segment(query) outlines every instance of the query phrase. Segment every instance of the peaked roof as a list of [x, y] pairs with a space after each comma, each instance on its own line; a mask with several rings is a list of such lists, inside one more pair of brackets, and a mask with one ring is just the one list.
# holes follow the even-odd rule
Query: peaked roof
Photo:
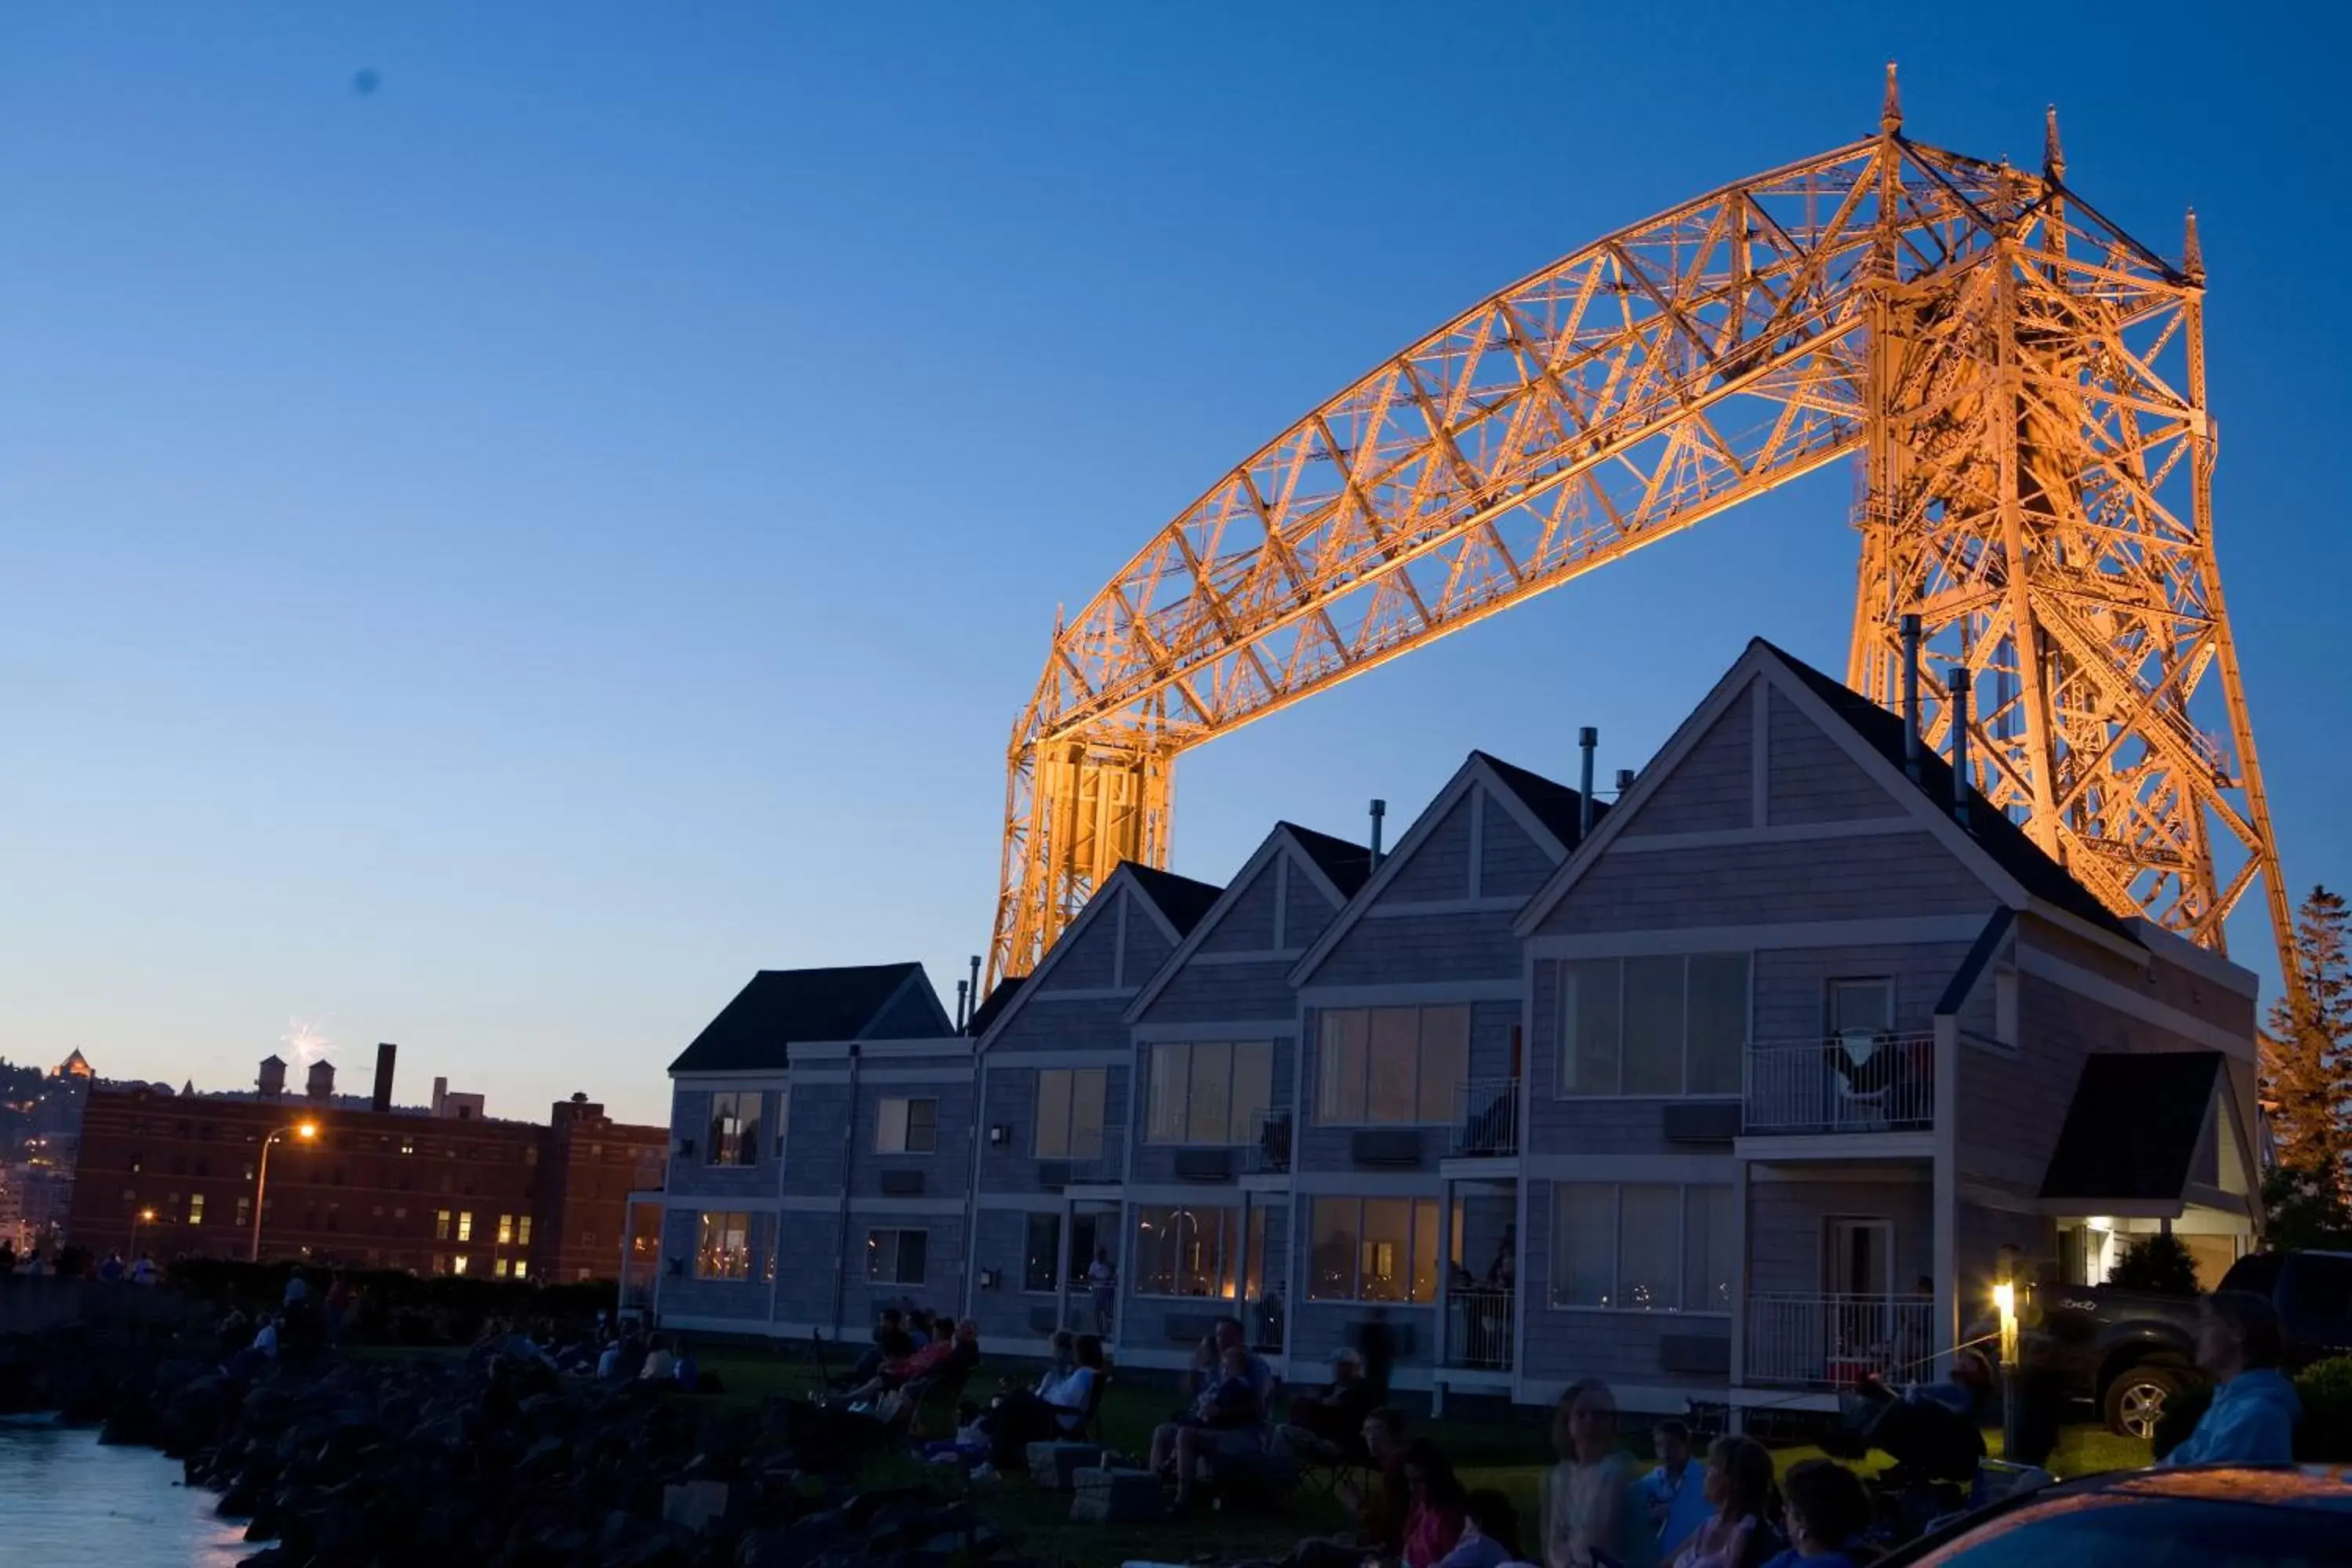
[[[2128, 926], [2028, 837], [2014, 822], [1971, 787], [1968, 834], [2029, 894], [2079, 919], [2128, 940], [2137, 942]], [[1905, 766], [1903, 719], [1766, 640], [1754, 640], [1808, 686], [1854, 733], [1899, 770]], [[1919, 789], [1940, 806], [1948, 806], [1952, 795], [1953, 773], [1948, 760], [1923, 745]]]
[[776, 1070], [787, 1066], [787, 1047], [791, 1041], [835, 1041], [858, 1038], [910, 982], [929, 989], [920, 963], [908, 962], [887, 964], [759, 972], [670, 1065], [668, 1071]]
[[1344, 899], [1352, 898], [1372, 873], [1370, 847], [1301, 826], [1285, 820], [1276, 826], [1288, 833], [1300, 850], [1308, 857]]
[[1150, 900], [1175, 930], [1180, 939], [1190, 931], [1224, 890], [1220, 887], [1129, 861], [1122, 865], [1131, 875], [1139, 890]]
[[2041, 1191], [2042, 1198], [2092, 1201], [2179, 1201], [2210, 1117], [2216, 1079], [2223, 1060], [2220, 1052], [2099, 1053], [2087, 1057]]
[[1013, 1001], [1027, 983], [1029, 975], [1005, 975], [967, 1020], [966, 1033], [975, 1038], [985, 1033], [987, 1029]]
[[[1579, 791], [1496, 757], [1491, 753], [1477, 750], [1473, 754], [1484, 760], [1499, 784], [1508, 789], [1544, 826], [1564, 848], [1572, 848], [1580, 842], [1582, 797]], [[1596, 797], [1593, 804], [1593, 823], [1597, 826], [1610, 806]]]

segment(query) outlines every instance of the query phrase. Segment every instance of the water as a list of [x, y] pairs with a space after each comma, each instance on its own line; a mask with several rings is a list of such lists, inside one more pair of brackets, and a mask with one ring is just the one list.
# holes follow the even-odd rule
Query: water
[[110, 1568], [225, 1568], [263, 1547], [243, 1541], [243, 1525], [215, 1518], [215, 1492], [181, 1485], [182, 1465], [146, 1448], [100, 1446], [93, 1429], [68, 1429], [41, 1419], [0, 1419], [0, 1563], [30, 1564], [88, 1562]]

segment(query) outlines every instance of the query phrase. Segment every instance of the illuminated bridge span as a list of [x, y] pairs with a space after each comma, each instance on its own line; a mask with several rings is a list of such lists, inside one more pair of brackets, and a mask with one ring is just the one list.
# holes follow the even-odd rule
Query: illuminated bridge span
[[[1905, 137], [1891, 66], [1879, 135], [1731, 185], [1598, 241], [1482, 302], [1360, 378], [1233, 469], [1162, 530], [1057, 632], [1042, 680], [1013, 730], [990, 981], [1025, 971], [1122, 858], [1165, 866], [1176, 754], [1843, 458], [1856, 462], [1861, 559], [1846, 679], [1882, 704], [1899, 703], [1900, 617], [1923, 616], [1929, 660], [1969, 671], [1968, 754], [1975, 784], [2105, 902], [2221, 949], [2225, 918], [2258, 879], [2283, 942], [2289, 920], [2210, 534], [2214, 431], [2206, 409], [2200, 258], [2192, 217], [2177, 265], [2117, 229], [2065, 184], [2053, 111], [2042, 170], [2032, 174], [1918, 144]], [[1953, 704], [1931, 690], [1923, 713], [1931, 742], [1948, 751]]]

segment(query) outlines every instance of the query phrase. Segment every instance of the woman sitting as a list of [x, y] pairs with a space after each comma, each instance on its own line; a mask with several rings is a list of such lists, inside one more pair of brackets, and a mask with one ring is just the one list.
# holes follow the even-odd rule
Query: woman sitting
[[1056, 1352], [1066, 1349], [1071, 1358], [1066, 1366], [1059, 1356], [1034, 1390], [1012, 1389], [1003, 1394], [980, 1418], [979, 1426], [989, 1436], [992, 1464], [1001, 1468], [1023, 1464], [1028, 1444], [1074, 1436], [1086, 1421], [1105, 1371], [1100, 1338], [1091, 1333], [1072, 1338], [1066, 1330], [1055, 1334]]
[[1404, 1464], [1408, 1505], [1402, 1556], [1403, 1568], [1434, 1568], [1456, 1549], [1465, 1530], [1468, 1499], [1450, 1463], [1434, 1443], [1423, 1438], [1410, 1445]]

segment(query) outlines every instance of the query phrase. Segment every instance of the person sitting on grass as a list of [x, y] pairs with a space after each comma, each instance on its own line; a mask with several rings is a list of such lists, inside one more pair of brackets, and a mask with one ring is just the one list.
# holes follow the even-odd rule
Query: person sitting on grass
[[1369, 1490], [1345, 1480], [1333, 1488], [1333, 1498], [1348, 1511], [1352, 1533], [1301, 1541], [1287, 1560], [1288, 1568], [1358, 1568], [1365, 1559], [1394, 1560], [1402, 1554], [1410, 1504], [1404, 1468], [1407, 1448], [1405, 1417], [1396, 1410], [1385, 1407], [1373, 1411], [1363, 1421], [1360, 1436], [1374, 1477]]
[[[1023, 1463], [1028, 1444], [1075, 1436], [1090, 1408], [1104, 1366], [1100, 1338], [1091, 1334], [1074, 1337], [1063, 1330], [1055, 1335], [1057, 1366], [1047, 1373], [1034, 1391], [1016, 1388], [1004, 1392], [979, 1419], [979, 1428], [988, 1436], [992, 1461], [999, 1469]], [[1057, 1364], [1063, 1352], [1069, 1354], [1068, 1365]]]
[[1692, 1465], [1691, 1436], [1686, 1425], [1676, 1419], [1658, 1423], [1653, 1429], [1653, 1446], [1660, 1464], [1640, 1482], [1657, 1539], [1662, 1560], [1670, 1560], [1706, 1518], [1709, 1510], [1698, 1471]]
[[2271, 1301], [2252, 1292], [2231, 1290], [2208, 1296], [2200, 1311], [2196, 1353], [2198, 1365], [2217, 1379], [2211, 1401], [2189, 1436], [2158, 1461], [2163, 1468], [2204, 1464], [2282, 1465], [2293, 1462], [2293, 1433], [2301, 1407], [2294, 1386], [2279, 1369], [2284, 1348], [2280, 1323]]
[[1424, 1438], [1414, 1442], [1406, 1454], [1404, 1464], [1408, 1507], [1402, 1562], [1405, 1568], [1434, 1568], [1455, 1549], [1465, 1530], [1467, 1496], [1448, 1460], [1435, 1444]]
[[1439, 1562], [1436, 1568], [1499, 1568], [1520, 1558], [1517, 1515], [1508, 1498], [1497, 1490], [1483, 1489], [1467, 1494], [1464, 1529], [1453, 1551]]
[[1672, 1559], [1674, 1568], [1756, 1568], [1782, 1547], [1769, 1519], [1775, 1469], [1769, 1453], [1755, 1441], [1743, 1436], [1728, 1436], [1717, 1438], [1709, 1447], [1703, 1482], [1694, 1489], [1712, 1508]]
[[1205, 1388], [1190, 1411], [1159, 1431], [1171, 1436], [1164, 1452], [1156, 1433], [1153, 1456], [1155, 1468], [1164, 1469], [1172, 1462], [1177, 1485], [1172, 1506], [1180, 1513], [1192, 1507], [1201, 1461], [1212, 1456], [1238, 1458], [1264, 1452], [1267, 1436], [1260, 1384], [1252, 1374], [1252, 1355], [1237, 1342], [1223, 1351], [1217, 1380]]
[[897, 1306], [881, 1309], [868, 1346], [853, 1364], [847, 1375], [847, 1382], [853, 1385], [866, 1382], [877, 1374], [885, 1362], [911, 1354], [915, 1346], [906, 1334], [904, 1312]]
[[967, 1372], [980, 1361], [976, 1322], [969, 1318], [956, 1323], [951, 1339], [945, 1333], [900, 1360], [887, 1362], [874, 1378], [843, 1396], [851, 1403], [871, 1400], [912, 1384]]
[[1635, 1461], [1620, 1443], [1617, 1410], [1612, 1392], [1602, 1380], [1589, 1377], [1572, 1384], [1562, 1394], [1554, 1413], [1552, 1438], [1561, 1460], [1542, 1478], [1540, 1511], [1544, 1568], [1596, 1568], [1604, 1558], [1622, 1568], [1654, 1568], [1658, 1551]]
[[1376, 1393], [1363, 1374], [1362, 1356], [1352, 1348], [1343, 1347], [1333, 1353], [1331, 1381], [1320, 1394], [1299, 1394], [1290, 1403], [1288, 1422], [1280, 1432], [1292, 1453], [1314, 1462], [1328, 1465], [1364, 1460], [1360, 1432], [1365, 1419], [1375, 1406]]
[[1870, 1500], [1860, 1480], [1846, 1468], [1830, 1459], [1813, 1459], [1795, 1465], [1783, 1481], [1785, 1530], [1791, 1545], [1772, 1558], [1764, 1568], [1861, 1568], [1877, 1556], [1858, 1541], [1871, 1516]]

